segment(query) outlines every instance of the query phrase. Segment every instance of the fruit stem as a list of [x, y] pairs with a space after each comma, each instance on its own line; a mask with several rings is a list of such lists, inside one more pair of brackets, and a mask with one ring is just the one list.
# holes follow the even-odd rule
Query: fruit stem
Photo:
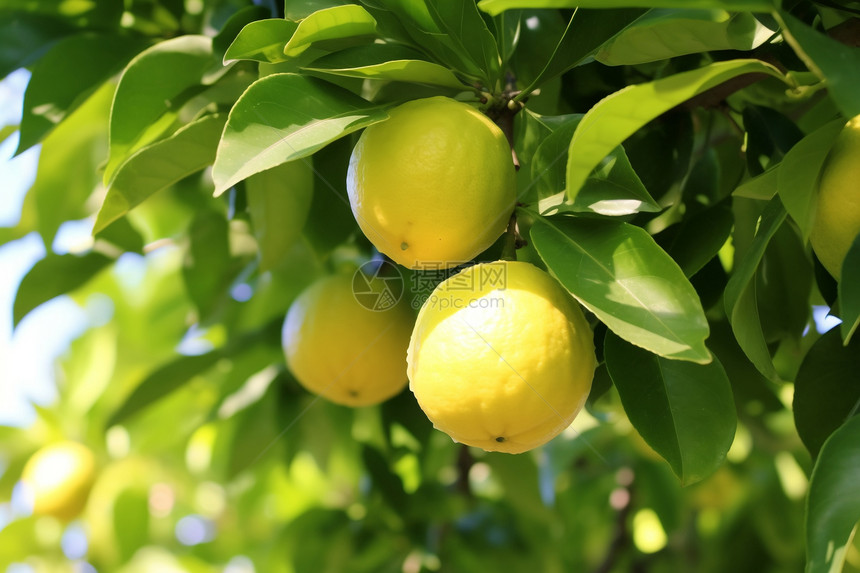
[[500, 257], [501, 260], [512, 261], [517, 261], [516, 250], [525, 244], [519, 235], [516, 220], [516, 213], [514, 212], [511, 216], [504, 237], [504, 243]]

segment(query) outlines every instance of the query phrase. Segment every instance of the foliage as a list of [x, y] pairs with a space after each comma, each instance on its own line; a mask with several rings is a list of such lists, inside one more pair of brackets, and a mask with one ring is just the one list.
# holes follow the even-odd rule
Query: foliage
[[[16, 325], [42, 303], [64, 294], [86, 309], [110, 307], [110, 317], [95, 316], [58, 366], [59, 399], [29, 428], [0, 428], [0, 499], [10, 499], [27, 457], [46, 443], [63, 438], [84, 442], [99, 455], [101, 471], [80, 522], [90, 543], [86, 556], [63, 555], [60, 522], [28, 516], [13, 499], [10, 522], [0, 521], [0, 567], [23, 561], [38, 571], [71, 571], [70, 558], [84, 558], [99, 571], [647, 571], [823, 571], [860, 570], [860, 553], [850, 538], [858, 519], [858, 339], [852, 336], [860, 315], [860, 238], [848, 253], [839, 285], [821, 267], [808, 245], [820, 171], [841, 124], [860, 113], [860, 2], [842, 0], [480, 0], [270, 0], [113, 0], [78, 2], [7, 0], [0, 5], [0, 78], [24, 66], [31, 72], [20, 124], [0, 130], [3, 140], [18, 132], [18, 153], [41, 144], [38, 172], [16, 227], [0, 228], [0, 241], [8, 243], [36, 231], [49, 251], [21, 282], [13, 310]], [[378, 257], [351, 215], [344, 185], [349, 155], [361, 129], [385, 120], [398, 103], [438, 94], [482, 108], [509, 135], [519, 166], [516, 236], [505, 235], [477, 260], [494, 260], [518, 246], [516, 257], [547, 269], [590, 313], [599, 363], [587, 409], [564, 434], [537, 451], [513, 456], [464, 448], [432, 428], [408, 390], [378, 407], [347, 409], [302, 391], [284, 364], [279, 332], [289, 303], [315, 278]], [[62, 224], [84, 219], [94, 226], [91, 243], [74, 253], [51, 252]], [[402, 271], [415, 309], [441, 276]], [[822, 337], [812, 318], [813, 305], [846, 320]]]

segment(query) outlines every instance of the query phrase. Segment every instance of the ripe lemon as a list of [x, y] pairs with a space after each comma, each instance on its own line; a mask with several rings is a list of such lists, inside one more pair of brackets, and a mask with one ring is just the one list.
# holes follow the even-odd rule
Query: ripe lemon
[[837, 138], [822, 169], [816, 215], [810, 235], [810, 240], [816, 254], [823, 265], [838, 281], [840, 277], [842, 264], [847, 253], [856, 236], [860, 233], [860, 115], [850, 120]]
[[456, 441], [488, 450], [519, 453], [542, 445], [567, 428], [582, 407], [589, 393], [596, 363], [592, 332], [578, 304], [551, 276], [528, 263], [500, 261], [472, 266], [442, 282], [422, 307], [413, 331], [408, 357], [410, 387], [423, 410], [436, 428], [446, 433]]
[[49, 515], [64, 520], [71, 520], [79, 514], [85, 505], [96, 475], [96, 462], [93, 453], [86, 447], [76, 442], [62, 441], [45, 447], [37, 451], [26, 463], [22, 473], [21, 479], [25, 494], [33, 504], [33, 512], [37, 515]]
[[378, 250], [402, 265], [411, 268], [448, 268], [470, 260], [491, 245], [505, 229], [516, 200], [515, 172], [508, 143], [501, 129], [472, 106], [443, 97], [434, 97], [407, 102], [391, 111], [389, 120], [367, 127], [351, 154], [347, 178], [347, 188], [353, 213], [361, 229]]
[[383, 310], [373, 310], [360, 304], [353, 293], [351, 276], [333, 275], [317, 281], [299, 295], [288, 311], [282, 331], [282, 340], [288, 366], [298, 381], [307, 389], [336, 403], [349, 406], [364, 406], [379, 403], [398, 393], [406, 384], [406, 354], [414, 316], [408, 305], [402, 300]]

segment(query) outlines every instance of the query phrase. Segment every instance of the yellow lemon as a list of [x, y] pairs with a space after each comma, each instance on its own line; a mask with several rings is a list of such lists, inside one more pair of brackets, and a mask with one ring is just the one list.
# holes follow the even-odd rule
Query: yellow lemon
[[837, 280], [840, 278], [842, 263], [853, 241], [860, 231], [860, 115], [850, 120], [837, 138], [822, 169], [815, 221], [811, 231], [810, 238], [814, 251], [823, 265]]
[[376, 283], [379, 296], [376, 305], [359, 302], [353, 291], [353, 278], [342, 275], [333, 275], [317, 281], [299, 295], [288, 311], [282, 331], [282, 340], [288, 366], [298, 381], [310, 391], [339, 404], [350, 406], [364, 406], [379, 403], [398, 393], [406, 384], [406, 353], [414, 317], [412, 311], [403, 299], [394, 304], [391, 294], [384, 292], [385, 283]]
[[520, 453], [544, 444], [568, 427], [583, 405], [590, 390], [596, 364], [592, 332], [578, 304], [551, 276], [528, 263], [499, 261], [472, 266], [440, 283], [421, 309], [412, 334], [408, 357], [410, 387], [421, 407], [436, 428], [446, 433], [456, 441], [487, 450]]
[[491, 245], [505, 230], [516, 200], [515, 172], [508, 143], [502, 131], [491, 120], [469, 105], [442, 97], [433, 97], [408, 102], [392, 110], [388, 120], [371, 126], [364, 131], [351, 155], [347, 178], [347, 187], [352, 210], [361, 229], [378, 250], [402, 265], [411, 268], [448, 268], [470, 260]]
[[85, 505], [96, 475], [96, 462], [93, 453], [86, 447], [76, 442], [62, 441], [45, 447], [37, 451], [26, 463], [22, 473], [21, 479], [25, 494], [33, 504], [33, 512], [37, 515], [49, 515], [64, 520], [71, 520], [79, 514]]

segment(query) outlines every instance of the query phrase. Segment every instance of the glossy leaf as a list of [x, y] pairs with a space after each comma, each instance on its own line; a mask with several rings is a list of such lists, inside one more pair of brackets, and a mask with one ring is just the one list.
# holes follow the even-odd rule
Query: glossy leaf
[[371, 45], [344, 50], [317, 60], [303, 69], [313, 72], [350, 77], [434, 85], [461, 90], [469, 89], [457, 76], [447, 68], [432, 62], [425, 61], [420, 53], [411, 49], [391, 44], [373, 44]]
[[745, 256], [736, 267], [725, 290], [725, 309], [738, 342], [745, 353], [761, 373], [771, 380], [778, 379], [770, 354], [760, 320], [756, 294], [756, 274], [769, 242], [785, 220], [786, 213], [777, 196], [768, 205], [761, 217], [753, 243]]
[[860, 490], [857, 486], [857, 477], [860, 473], [860, 416], [855, 416], [835, 432], [823, 446], [812, 472], [806, 509], [807, 557], [806, 573], [834, 573], [841, 570], [853, 531], [860, 517]]
[[292, 74], [273, 74], [254, 83], [237, 102], [231, 111], [216, 156], [213, 171], [217, 195], [249, 176], [286, 162], [308, 156], [336, 139], [387, 118], [386, 111], [347, 91], [322, 81]]
[[721, 9], [741, 11], [748, 11], [769, 12], [775, 5], [769, 0], [480, 0], [479, 7], [491, 15], [495, 15], [505, 10], [520, 8], [568, 8], [572, 9], [577, 7], [591, 8], [642, 7], [646, 8]]
[[817, 189], [820, 170], [832, 145], [846, 123], [842, 119], [827, 124], [804, 138], [790, 149], [780, 164], [777, 176], [777, 186], [780, 198], [785, 208], [800, 228], [805, 239], [809, 236], [815, 218], [815, 207], [818, 196]]
[[223, 56], [239, 35], [248, 25], [258, 21], [262, 21], [272, 14], [268, 7], [257, 5], [251, 5], [237, 10], [224, 24], [219, 32], [213, 39], [213, 51]]
[[767, 170], [763, 173], [745, 181], [736, 187], [732, 194], [735, 196], [753, 199], [769, 200], [778, 192], [779, 170], [783, 164], [778, 164], [772, 168]]
[[121, 69], [133, 55], [145, 46], [145, 42], [111, 34], [79, 34], [61, 40], [35, 65], [25, 93], [20, 136], [17, 155], [38, 142], [84, 102], [98, 86]]
[[595, 213], [608, 216], [630, 215], [639, 212], [659, 212], [662, 208], [651, 196], [632, 167], [623, 146], [619, 146], [610, 152], [592, 172], [574, 201], [567, 201], [565, 190], [565, 159], [570, 140], [579, 122], [578, 117], [554, 130], [552, 134], [543, 141], [535, 152], [532, 162], [532, 175], [537, 194], [541, 198], [539, 205], [542, 214], [547, 215], [563, 212]]
[[376, 34], [376, 21], [362, 6], [351, 4], [327, 8], [317, 11], [300, 21], [297, 28], [283, 49], [284, 54], [289, 58], [297, 57], [306, 50], [314, 46], [329, 50], [333, 50], [352, 45], [372, 41]]
[[704, 344], [709, 328], [697, 294], [678, 266], [642, 228], [621, 222], [555, 218], [537, 218], [531, 230], [533, 244], [551, 272], [579, 301], [619, 336], [632, 343], [664, 357], [707, 364], [712, 358]]
[[567, 171], [567, 191], [570, 199], [574, 199], [591, 171], [609, 152], [650, 121], [679, 104], [730, 79], [747, 74], [760, 74], [783, 78], [774, 67], [757, 60], [731, 60], [711, 64], [704, 67], [642, 84], [627, 87], [600, 101], [583, 118], [572, 139], [568, 154]]
[[81, 256], [71, 254], [61, 255], [50, 254], [36, 263], [24, 277], [19, 285], [13, 308], [13, 326], [17, 326], [28, 313], [43, 303], [73, 290], [85, 284], [114, 260], [96, 252], [90, 252]]
[[284, 164], [251, 176], [245, 182], [249, 212], [260, 254], [260, 270], [272, 270], [286, 259], [292, 246], [300, 235], [310, 209], [314, 190], [314, 171], [311, 157]]
[[842, 321], [841, 328], [842, 336], [846, 345], [850, 342], [860, 324], [860, 238], [855, 238], [844, 259], [838, 289], [838, 294]]
[[646, 442], [668, 462], [679, 479], [686, 485], [700, 481], [715, 471], [722, 463], [732, 443], [737, 423], [737, 419], [729, 380], [720, 362], [715, 357], [711, 363], [704, 365], [662, 358], [626, 342], [608, 332], [604, 349], [607, 368], [630, 421]]
[[283, 19], [266, 19], [247, 24], [240, 32], [225, 52], [224, 62], [227, 63], [238, 60], [250, 60], [273, 63], [286, 61], [287, 57], [284, 53], [284, 48], [298, 27], [298, 23]]
[[522, 24], [522, 16], [521, 11], [515, 10], [511, 10], [500, 14], [493, 19], [495, 30], [495, 35], [501, 59], [503, 64], [510, 60], [519, 42], [520, 35]]
[[610, 10], [591, 10], [577, 9], [572, 16], [554, 52], [544, 68], [531, 84], [522, 92], [529, 93], [541, 85], [582, 63], [605, 43], [611, 39], [646, 12], [641, 9], [625, 9]]
[[460, 0], [427, 0], [426, 5], [429, 12], [443, 33], [446, 33], [456, 49], [459, 53], [467, 56], [482, 72], [489, 88], [494, 87], [500, 76], [500, 58], [496, 41], [473, 2], [464, 2]]
[[830, 435], [846, 421], [857, 413], [860, 406], [860, 343], [855, 342], [846, 346], [842, 342], [838, 328], [833, 328], [816, 341], [804, 358], [795, 380], [793, 411], [797, 431], [804, 444], [813, 456], [817, 456], [822, 446]]
[[857, 72], [860, 67], [860, 51], [854, 46], [845, 45], [809, 27], [787, 12], [779, 11], [779, 18], [783, 25], [783, 32], [787, 40], [810, 70], [826, 82], [829, 93], [842, 113], [849, 118], [860, 115], [860, 76]]
[[172, 124], [176, 111], [174, 100], [190, 88], [199, 86], [214, 63], [212, 52], [212, 39], [202, 36], [187, 35], [161, 42], [135, 57], [124, 71], [117, 88], [111, 113], [110, 136], [110, 157], [105, 170], [105, 184], [110, 183], [121, 165], [133, 152], [150, 143]]
[[730, 13], [724, 10], [676, 10], [656, 9], [650, 11], [601, 47], [595, 58], [604, 65], [634, 65], [666, 59], [689, 54], [720, 50], [739, 50], [748, 51], [757, 47], [773, 35], [774, 31], [767, 28], [749, 13]]
[[227, 117], [222, 113], [203, 117], [186, 125], [171, 136], [143, 148], [136, 152], [120, 167], [109, 188], [96, 220], [93, 233], [98, 233], [155, 193], [212, 164], [215, 158], [215, 152]]
[[665, 230], [657, 236], [657, 240], [682, 269], [688, 278], [694, 275], [717, 254], [729, 238], [733, 227], [734, 221], [730, 205], [726, 202], [722, 202], [712, 207], [698, 212]]

